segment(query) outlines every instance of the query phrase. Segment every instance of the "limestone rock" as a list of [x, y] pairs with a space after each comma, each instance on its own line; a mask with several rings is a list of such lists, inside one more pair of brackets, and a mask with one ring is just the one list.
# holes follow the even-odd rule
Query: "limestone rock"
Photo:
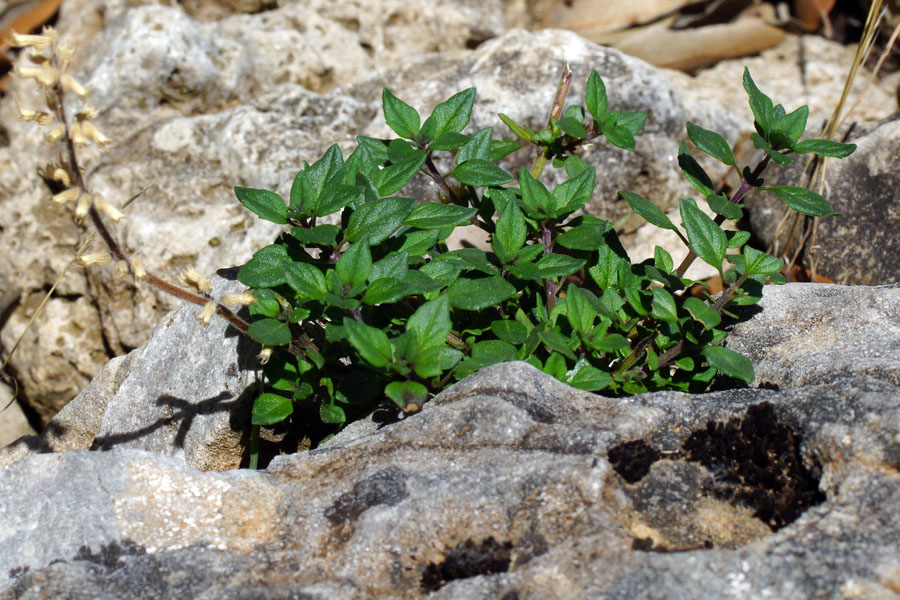
[[758, 305], [740, 311], [744, 315], [753, 314], [752, 318], [735, 325], [726, 342], [727, 346], [750, 357], [754, 364], [756, 377], [752, 385], [785, 388], [833, 381], [837, 378], [853, 376], [871, 377], [900, 386], [900, 285], [869, 287], [809, 283], [765, 287], [762, 299]]
[[[239, 467], [249, 438], [249, 414], [256, 391], [255, 358], [257, 346], [222, 319], [214, 319], [205, 328], [195, 319], [201, 307], [185, 305], [165, 318], [156, 328], [147, 344], [123, 357], [116, 358], [104, 367], [94, 381], [56, 416], [41, 435], [26, 437], [0, 451], [0, 465], [12, 463], [25, 455], [37, 452], [62, 452], [79, 449], [111, 450], [117, 448], [138, 448], [173, 457], [196, 469], [222, 471]], [[217, 298], [224, 292], [244, 289], [238, 283], [214, 277], [213, 297]]]
[[[669, 598], [676, 587], [683, 598], [838, 597], [849, 589], [889, 590], [897, 573], [899, 478], [900, 388], [861, 377], [779, 391], [744, 389], [692, 396], [669, 392], [612, 400], [568, 388], [522, 362], [487, 368], [443, 393], [418, 414], [370, 433], [349, 432], [318, 450], [275, 459], [266, 472], [200, 473], [172, 459], [134, 449], [30, 456], [0, 471], [0, 593], [26, 599], [72, 591], [96, 598], [138, 598], [151, 594], [202, 598], [283, 597], [287, 595], [432, 598], [541, 597]], [[743, 460], [741, 452], [760, 452], [755, 462]]]

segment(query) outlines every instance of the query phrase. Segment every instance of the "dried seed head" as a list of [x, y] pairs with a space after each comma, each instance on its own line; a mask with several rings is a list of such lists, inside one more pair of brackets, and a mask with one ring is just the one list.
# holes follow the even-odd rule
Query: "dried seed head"
[[47, 35], [45, 29], [45, 35], [22, 35], [12, 32], [13, 46], [19, 48], [32, 47], [36, 49], [43, 49], [49, 47], [53, 42], [55, 38], [55, 35]]
[[214, 301], [210, 301], [205, 304], [202, 310], [197, 316], [197, 319], [205, 325], [209, 323], [212, 317], [215, 313], [216, 305]]
[[78, 224], [80, 224], [88, 213], [91, 207], [91, 195], [86, 193], [79, 195], [74, 216], [74, 221]]
[[135, 279], [139, 282], [147, 277], [146, 269], [145, 271], [142, 260], [139, 256], [135, 256], [132, 260], [132, 268], [134, 272]]
[[273, 349], [270, 347], [265, 347], [258, 353], [257, 357], [262, 365], [264, 365], [268, 363], [273, 353]]
[[75, 113], [76, 120], [83, 121], [94, 119], [98, 116], [99, 113], [97, 109], [91, 105], [86, 104]]
[[99, 193], [94, 193], [93, 200], [94, 206], [100, 211], [107, 215], [110, 219], [117, 223], [122, 220], [125, 216], [119, 209], [105, 200]]
[[79, 257], [80, 265], [87, 266], [94, 264], [101, 266], [108, 264], [111, 260], [111, 256], [107, 253], [98, 253], [94, 254], [86, 254]]
[[59, 72], [56, 68], [40, 66], [42, 67], [19, 67], [15, 70], [17, 76], [24, 79], [29, 78], [34, 78], [42, 85], [48, 87], [52, 87], [57, 81], [59, 77]]
[[81, 125], [84, 136], [96, 142], [101, 148], [105, 148], [112, 140], [99, 131], [90, 121], [84, 121]]
[[116, 262], [116, 277], [119, 278], [125, 277], [129, 272], [129, 268], [127, 262], [122, 260]]
[[81, 123], [76, 121], [72, 124], [69, 132], [69, 136], [73, 143], [77, 146], [85, 145], [88, 142], [84, 135]]
[[240, 294], [234, 293], [226, 293], [222, 295], [222, 302], [227, 306], [241, 305], [244, 306], [249, 305], [257, 301], [257, 300], [250, 291], [246, 290]]
[[50, 177], [52, 180], [58, 181], [62, 183], [66, 186], [71, 186], [71, 179], [68, 171], [61, 167], [55, 167]]
[[63, 205], [72, 202], [78, 201], [82, 191], [76, 187], [70, 187], [52, 197], [52, 201], [59, 205]]
[[27, 121], [34, 121], [43, 126], [47, 126], [53, 122], [55, 118], [53, 114], [41, 111], [34, 111], [18, 107], [19, 115], [19, 119]]
[[70, 46], [65, 44], [63, 44], [58, 47], [59, 64], [61, 69], [66, 69], [68, 66], [74, 53], [74, 49]]
[[180, 280], [185, 286], [192, 287], [202, 293], [209, 292], [212, 288], [212, 283], [195, 271], [192, 266], [188, 266], [181, 275]]
[[26, 54], [29, 61], [35, 64], [40, 65], [45, 65], [50, 62], [50, 58], [44, 54], [40, 51], [33, 51]]
[[47, 133], [45, 137], [47, 141], [53, 143], [57, 142], [62, 139], [65, 132], [65, 127], [61, 124], [57, 124]]
[[79, 98], [83, 98], [88, 94], [88, 90], [79, 82], [74, 77], [64, 72], [60, 77], [60, 81], [64, 89], [71, 91], [76, 94]]

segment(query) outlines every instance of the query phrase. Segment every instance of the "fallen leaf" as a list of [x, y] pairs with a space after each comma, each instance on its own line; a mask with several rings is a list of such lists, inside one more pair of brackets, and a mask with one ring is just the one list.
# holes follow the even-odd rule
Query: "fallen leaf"
[[616, 43], [615, 47], [626, 53], [644, 60], [656, 66], [688, 71], [714, 64], [721, 60], [753, 55], [778, 44], [784, 39], [785, 32], [768, 24], [758, 17], [743, 17], [733, 23], [708, 26], [694, 29], [674, 31], [662, 26], [650, 26]]
[[637, 24], [661, 18], [690, 3], [689, 0], [575, 0], [570, 3], [563, 0], [556, 0], [547, 11], [541, 21], [541, 27], [569, 29], [593, 41], [593, 35], [611, 32]]

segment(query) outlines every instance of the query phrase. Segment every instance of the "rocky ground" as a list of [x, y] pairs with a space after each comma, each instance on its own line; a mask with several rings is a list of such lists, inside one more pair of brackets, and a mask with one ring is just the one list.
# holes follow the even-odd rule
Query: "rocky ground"
[[[220, 321], [198, 330], [193, 306], [168, 314], [172, 300], [99, 269], [69, 272], [11, 363], [33, 421], [47, 428], [0, 451], [0, 597], [197, 598], [339, 597], [530, 598], [890, 598], [900, 593], [900, 525], [895, 507], [900, 499], [900, 293], [897, 265], [898, 114], [896, 77], [867, 87], [862, 76], [854, 86], [857, 110], [841, 130], [860, 150], [828, 168], [826, 189], [841, 218], [821, 221], [815, 237], [815, 271], [841, 285], [793, 284], [767, 290], [760, 308], [743, 314], [727, 343], [752, 358], [758, 379], [748, 388], [691, 396], [666, 392], [617, 401], [575, 391], [518, 362], [491, 368], [447, 390], [420, 414], [392, 423], [378, 415], [349, 427], [321, 449], [295, 454], [302, 440], [273, 433], [265, 450], [273, 459], [265, 472], [243, 471], [255, 350]], [[674, 159], [687, 119], [722, 133], [737, 146], [753, 127], [739, 75], [747, 64], [760, 87], [789, 107], [809, 103], [812, 124], [824, 121], [837, 99], [852, 49], [816, 36], [791, 34], [759, 55], [724, 61], [692, 74], [659, 68], [564, 30], [534, 30], [539, 2], [380, 2], [380, 11], [362, 10], [362, 2], [169, 3], [74, 0], [63, 4], [57, 26], [79, 48], [76, 67], [101, 114], [97, 124], [115, 140], [111, 153], [86, 156], [86, 175], [104, 197], [123, 200], [144, 189], [118, 232], [125, 245], [156, 271], [172, 278], [188, 263], [205, 273], [242, 263], [278, 231], [241, 208], [230, 189], [237, 184], [286, 192], [297, 169], [336, 141], [346, 151], [357, 135], [381, 135], [380, 90], [385, 86], [424, 111], [463, 87], [479, 89], [472, 126], [501, 128], [498, 111], [538, 129], [565, 61], [575, 71], [571, 96], [577, 99], [590, 68], [602, 72], [614, 106], [648, 111], [649, 121], [633, 155], [599, 145], [584, 155], [602, 173], [588, 211], [613, 221], [629, 216], [615, 190], [636, 190], [669, 211], [688, 193]], [[0, 148], [0, 276], [23, 300], [1, 316], [0, 344], [9, 349], [85, 234], [64, 210], [54, 210], [37, 168], [50, 158], [34, 125], [15, 121], [16, 107], [40, 102], [32, 87], [14, 81], [0, 108], [7, 144]], [[661, 243], [679, 260], [679, 246], [633, 219], [623, 222], [630, 256], [639, 260]], [[781, 215], [772, 205], [752, 203], [749, 226], [761, 244], [773, 242]], [[233, 273], [221, 272], [214, 294], [234, 289]], [[522, 153], [509, 158], [509, 170], [530, 159]]]

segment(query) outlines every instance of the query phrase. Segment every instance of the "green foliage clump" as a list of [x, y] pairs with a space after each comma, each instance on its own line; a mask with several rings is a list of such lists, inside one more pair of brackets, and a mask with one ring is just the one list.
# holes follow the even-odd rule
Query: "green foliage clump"
[[[358, 138], [358, 146], [345, 160], [337, 144], [295, 176], [287, 204], [274, 192], [235, 187], [238, 200], [261, 218], [291, 227], [241, 268], [238, 277], [255, 295], [249, 333], [257, 342], [276, 350], [264, 368], [270, 391], [259, 395], [253, 409], [253, 424], [268, 425], [287, 419], [297, 402], [314, 402], [324, 423], [339, 424], [371, 410], [385, 395], [406, 412], [418, 410], [428, 398], [451, 382], [495, 363], [521, 359], [575, 387], [613, 396], [665, 389], [703, 391], [717, 373], [749, 382], [754, 378], [749, 359], [721, 345], [728, 306], [757, 303], [765, 281], [781, 282], [782, 261], [747, 246], [748, 233], [722, 230], [721, 223], [741, 219], [745, 195], [752, 189], [772, 191], [800, 213], [816, 216], [834, 214], [823, 197], [802, 187], [763, 187], [762, 172], [770, 162], [790, 164], [792, 152], [847, 157], [856, 147], [824, 140], [799, 140], [806, 127], [807, 106], [788, 113], [760, 91], [745, 70], [744, 83], [755, 118], [754, 144], [766, 154], [754, 168], [740, 167], [723, 136], [688, 122], [687, 133], [696, 148], [738, 171], [742, 183], [730, 197], [718, 191], [683, 141], [678, 158], [683, 174], [718, 216], [711, 219], [691, 197], [680, 200], [680, 229], [656, 205], [635, 193], [619, 192], [633, 210], [655, 226], [674, 231], [691, 252], [677, 269], [668, 251], [658, 246], [653, 259], [632, 265], [610, 222], [581, 213], [593, 193], [596, 171], [576, 154], [582, 145], [602, 137], [618, 148], [633, 150], [647, 114], [610, 110], [604, 83], [595, 70], [589, 76], [583, 105], [563, 106], [568, 79], [562, 81], [547, 128], [535, 133], [502, 114], [501, 121], [540, 152], [532, 169], [521, 168], [517, 179], [497, 165], [521, 143], [494, 139], [492, 127], [464, 135], [477, 93], [468, 88], [438, 105], [424, 123], [416, 110], [385, 89], [382, 102], [386, 121], [397, 139]], [[696, 283], [683, 275], [696, 256], [720, 271], [726, 289], [719, 297], [702, 300], [685, 292]], [[474, 225], [490, 235], [490, 252], [476, 248], [448, 249], [446, 241], [457, 227]], [[420, 199], [399, 194], [420, 173], [440, 187], [436, 198]], [[550, 190], [540, 179], [545, 165], [564, 170], [567, 180]], [[454, 168], [442, 174], [433, 159], [438, 152], [451, 157]], [[338, 212], [339, 225], [318, 222]]]

